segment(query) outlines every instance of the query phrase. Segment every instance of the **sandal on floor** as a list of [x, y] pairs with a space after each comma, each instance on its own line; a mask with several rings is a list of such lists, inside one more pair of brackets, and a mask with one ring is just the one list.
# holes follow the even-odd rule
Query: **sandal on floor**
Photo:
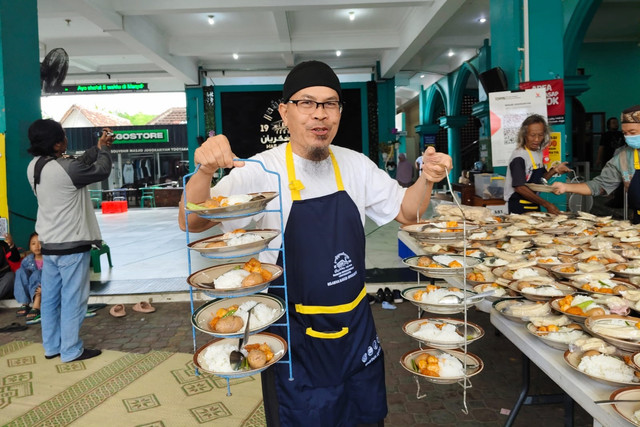
[[7, 332], [13, 332], [22, 331], [27, 329], [27, 326], [19, 324], [15, 322], [14, 322], [9, 325], [1, 328], [0, 329], [0, 333]]
[[41, 321], [41, 316], [42, 315], [38, 314], [36, 316], [27, 320], [26, 323], [28, 325], [39, 324]]
[[151, 313], [156, 311], [156, 309], [148, 302], [144, 301], [140, 301], [133, 306], [133, 310], [136, 311], [144, 313]]
[[126, 315], [126, 311], [124, 305], [122, 304], [118, 304], [111, 307], [111, 308], [109, 312], [114, 317], [122, 317]]
[[26, 317], [27, 321], [35, 319], [36, 317], [39, 319], [41, 314], [40, 309], [34, 308], [33, 308], [27, 313]]
[[26, 304], [21, 305], [21, 306], [16, 313], [16, 317], [23, 317], [27, 315], [30, 310], [30, 306], [27, 304]]
[[95, 303], [91, 304], [88, 304], [87, 311], [90, 312], [94, 312], [107, 306], [107, 304], [103, 303]]

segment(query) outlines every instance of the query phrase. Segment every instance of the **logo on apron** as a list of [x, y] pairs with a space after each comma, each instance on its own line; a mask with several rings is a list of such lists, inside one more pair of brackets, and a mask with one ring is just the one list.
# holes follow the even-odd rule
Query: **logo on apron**
[[327, 282], [327, 286], [333, 286], [340, 283], [352, 278], [356, 276], [357, 272], [352, 262], [350, 257], [345, 253], [341, 252], [334, 257], [333, 276], [334, 280]]
[[362, 355], [361, 359], [362, 363], [366, 366], [373, 362], [380, 355], [381, 349], [379, 343], [379, 339], [376, 335], [376, 337], [373, 341], [369, 347], [368, 345], [367, 351]]

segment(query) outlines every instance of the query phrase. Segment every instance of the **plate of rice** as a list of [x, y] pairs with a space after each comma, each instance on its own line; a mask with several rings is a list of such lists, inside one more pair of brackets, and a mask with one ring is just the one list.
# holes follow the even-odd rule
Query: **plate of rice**
[[554, 325], [540, 326], [536, 326], [532, 323], [527, 323], [527, 330], [538, 338], [547, 345], [556, 349], [565, 351], [569, 349], [569, 344], [578, 339], [588, 337], [590, 336], [583, 331], [581, 326], [575, 323], [571, 323], [567, 325], [560, 326]]
[[482, 371], [484, 365], [482, 361], [478, 356], [467, 352], [466, 357], [463, 351], [457, 350], [445, 350], [430, 348], [415, 350], [405, 353], [401, 358], [400, 363], [408, 372], [421, 377], [432, 383], [439, 384], [452, 384], [462, 380], [465, 376], [470, 377], [475, 375]]
[[[439, 303], [447, 295], [455, 295], [462, 298], [466, 295], [468, 297], [475, 295], [475, 292], [467, 291], [464, 293], [459, 288], [451, 287], [442, 287], [434, 285], [427, 285], [426, 287], [422, 286], [412, 287], [404, 289], [401, 293], [402, 297], [415, 305], [424, 311], [440, 314], [456, 314], [464, 311], [465, 307], [464, 303]], [[468, 309], [483, 300], [477, 299], [466, 304]]]
[[[216, 337], [229, 338], [240, 338], [244, 333], [247, 317], [247, 311], [252, 307], [250, 326], [250, 333], [256, 333], [264, 330], [281, 318], [285, 311], [285, 304], [283, 300], [275, 295], [260, 293], [249, 296], [239, 297], [231, 299], [216, 299], [208, 302], [196, 310], [193, 314], [191, 320], [194, 327], [200, 331]], [[242, 319], [242, 325], [240, 329], [234, 332], [224, 333], [215, 330], [215, 323], [213, 328], [211, 326], [215, 319], [220, 319], [217, 315], [220, 310], [225, 311], [231, 307], [237, 307], [236, 311], [231, 314]]]
[[[263, 280], [259, 283], [251, 284], [247, 279], [252, 273], [244, 268], [248, 263], [237, 262], [210, 267], [198, 271], [190, 275], [187, 279], [188, 284], [194, 288], [199, 290], [206, 291], [207, 295], [211, 296], [215, 298], [236, 297], [250, 295], [260, 292], [267, 288], [271, 282], [278, 278], [282, 275], [283, 271], [282, 267], [274, 264], [260, 263], [260, 269], [267, 271], [264, 273], [259, 273]], [[260, 280], [257, 275], [251, 277], [256, 277], [256, 281]]]
[[520, 295], [508, 288], [508, 284], [502, 284], [499, 282], [494, 282], [490, 283], [484, 283], [473, 286], [473, 291], [477, 293], [481, 293], [486, 292], [493, 290], [494, 294], [490, 296], [485, 297], [486, 301], [494, 302], [501, 299], [514, 298], [520, 299], [522, 297]]
[[533, 317], [541, 317], [550, 314], [551, 310], [548, 302], [544, 303], [540, 301], [536, 302], [520, 298], [518, 299], [502, 299], [497, 301], [492, 304], [493, 308], [499, 313], [505, 317], [515, 322], [526, 323]]
[[585, 320], [585, 329], [593, 335], [601, 338], [605, 341], [623, 350], [634, 352], [640, 351], [640, 318], [634, 317], [609, 314], [610, 315], [594, 316], [590, 317]]
[[452, 255], [442, 254], [444, 255], [422, 256], [414, 256], [403, 259], [403, 263], [411, 268], [412, 270], [417, 271], [430, 278], [441, 278], [455, 276], [464, 274], [465, 268], [469, 269], [481, 263], [481, 259], [474, 257], [458, 255]]
[[511, 290], [532, 301], [549, 301], [553, 298], [571, 294], [575, 292], [575, 288], [552, 280], [546, 281], [525, 280], [514, 280], [508, 286]]
[[270, 242], [281, 233], [277, 230], [264, 229], [260, 230], [252, 230], [248, 231], [242, 230], [226, 233], [198, 240], [189, 244], [188, 247], [204, 255], [215, 256], [234, 257], [238, 257], [250, 255], [257, 253], [265, 249]]
[[505, 266], [497, 267], [492, 270], [492, 271], [495, 276], [503, 278], [509, 280], [522, 280], [528, 278], [540, 276], [550, 276], [549, 271], [543, 268], [534, 266], [515, 268], [511, 268], [509, 264]]
[[[424, 318], [406, 322], [403, 326], [403, 331], [409, 336], [430, 347], [442, 349], [455, 349], [463, 346], [465, 342], [465, 337], [456, 331], [463, 333], [464, 329], [464, 322], [458, 319], [448, 318]], [[466, 343], [469, 344], [484, 336], [484, 330], [478, 325], [471, 322], [467, 322], [467, 336]]]
[[[638, 402], [624, 402], [616, 403], [611, 405], [617, 413], [629, 422], [636, 426], [640, 426], [640, 401]], [[612, 392], [610, 399], [613, 400], [640, 400], [640, 386], [631, 386], [618, 389]]]
[[594, 350], [583, 352], [573, 352], [566, 350], [563, 357], [569, 366], [593, 379], [603, 383], [615, 386], [624, 385], [636, 385], [640, 383], [640, 379], [635, 374], [636, 371], [623, 360], [624, 354], [605, 355]]
[[249, 336], [248, 341], [243, 347], [242, 352], [247, 356], [244, 346], [254, 344], [264, 344], [268, 345], [273, 355], [271, 359], [263, 366], [260, 368], [241, 370], [235, 371], [229, 362], [229, 356], [232, 351], [237, 350], [238, 344], [238, 339], [228, 338], [217, 338], [198, 349], [193, 356], [193, 361], [196, 366], [202, 370], [209, 373], [226, 378], [239, 378], [254, 375], [266, 369], [281, 359], [287, 351], [287, 344], [285, 340], [279, 336], [271, 333], [262, 332], [254, 335]]
[[609, 264], [607, 267], [608, 270], [617, 275], [625, 277], [633, 277], [640, 276], [640, 262], [635, 261], [628, 263], [623, 263]]
[[237, 195], [225, 196], [218, 196], [200, 203], [187, 203], [186, 209], [187, 213], [194, 213], [205, 218], [218, 220], [229, 219], [252, 215], [261, 211], [265, 210], [267, 204], [278, 196], [278, 192], [260, 192], [258, 193], [252, 193]]

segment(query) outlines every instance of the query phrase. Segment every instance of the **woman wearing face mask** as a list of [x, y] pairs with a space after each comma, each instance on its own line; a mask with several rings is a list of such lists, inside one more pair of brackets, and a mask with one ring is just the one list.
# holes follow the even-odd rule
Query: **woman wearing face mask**
[[554, 194], [562, 194], [567, 192], [585, 195], [603, 195], [612, 193], [623, 181], [629, 200], [629, 205], [634, 209], [632, 224], [640, 224], [640, 174], [635, 172], [640, 169], [640, 105], [636, 105], [623, 111], [621, 117], [622, 131], [625, 137], [626, 146], [617, 153], [612, 159], [607, 162], [599, 176], [585, 183], [570, 184], [557, 182], [552, 185]]
[[549, 144], [550, 136], [549, 128], [544, 117], [533, 113], [523, 121], [518, 133], [517, 146], [510, 157], [505, 183], [504, 200], [508, 202], [509, 213], [522, 213], [540, 211], [541, 206], [545, 207], [547, 211], [553, 214], [559, 214], [560, 210], [552, 203], [542, 198], [535, 192], [525, 185], [526, 183], [541, 184], [543, 179], [550, 179], [553, 175], [566, 173], [569, 169], [564, 162], [547, 170], [543, 163], [542, 150]]

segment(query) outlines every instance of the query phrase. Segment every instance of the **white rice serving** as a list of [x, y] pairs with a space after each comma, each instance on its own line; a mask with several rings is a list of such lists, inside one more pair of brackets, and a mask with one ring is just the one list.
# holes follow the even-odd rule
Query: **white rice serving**
[[233, 269], [221, 275], [214, 280], [214, 285], [216, 289], [233, 289], [242, 287], [242, 280], [247, 277], [250, 273], [243, 269]]
[[425, 303], [434, 304], [457, 304], [457, 302], [448, 302], [440, 303], [441, 299], [448, 295], [456, 295], [460, 297], [460, 298], [464, 298], [463, 292], [459, 291], [451, 291], [447, 289], [442, 288], [430, 292], [426, 292], [421, 295], [421, 302]]
[[[558, 332], [551, 332], [543, 336], [545, 338], [555, 342], [567, 343], [567, 344], [572, 342], [576, 340], [588, 336], [584, 332], [579, 330], [572, 329], [566, 332], [562, 330]], [[569, 327], [565, 329], [570, 329]]]
[[260, 235], [253, 233], [236, 233], [230, 238], [226, 241], [227, 246], [235, 246], [244, 244], [251, 243], [263, 240], [263, 239]]
[[463, 342], [465, 340], [456, 331], [456, 327], [451, 324], [445, 324], [441, 329], [431, 322], [426, 322], [421, 325], [419, 329], [413, 333], [414, 337], [426, 340], [442, 342], [453, 343]]
[[621, 360], [611, 356], [602, 354], [598, 355], [583, 357], [578, 365], [578, 369], [586, 374], [597, 377], [617, 382], [633, 382], [635, 378], [634, 371], [631, 367], [628, 366]]
[[533, 286], [524, 288], [521, 292], [534, 295], [545, 296], [561, 296], [563, 295], [562, 291], [552, 286], [544, 286], [534, 287]]
[[228, 206], [236, 205], [249, 202], [252, 198], [253, 196], [247, 194], [244, 194], [240, 195], [233, 195], [226, 198], [226, 202]]
[[[272, 308], [263, 303], [257, 303], [257, 301], [251, 300], [245, 302], [239, 306], [235, 314], [236, 316], [241, 317], [245, 326], [247, 319], [247, 311], [252, 307], [254, 307], [251, 313], [250, 329], [260, 328], [270, 323], [280, 310], [276, 308]], [[239, 332], [244, 332], [244, 327], [242, 327]]]
[[217, 345], [212, 345], [200, 354], [200, 362], [205, 370], [216, 372], [233, 372], [233, 368], [229, 362], [229, 356], [232, 351], [237, 350], [237, 346], [232, 344], [221, 344]]
[[516, 271], [513, 275], [513, 279], [516, 280], [520, 280], [526, 277], [530, 277], [539, 276], [539, 275], [537, 271], [530, 268], [524, 267], [526, 268], [521, 268]]
[[463, 370], [463, 365], [461, 361], [455, 357], [447, 353], [443, 353], [441, 357], [438, 358], [438, 364], [440, 369], [439, 373], [440, 377], [460, 377], [464, 375]]

